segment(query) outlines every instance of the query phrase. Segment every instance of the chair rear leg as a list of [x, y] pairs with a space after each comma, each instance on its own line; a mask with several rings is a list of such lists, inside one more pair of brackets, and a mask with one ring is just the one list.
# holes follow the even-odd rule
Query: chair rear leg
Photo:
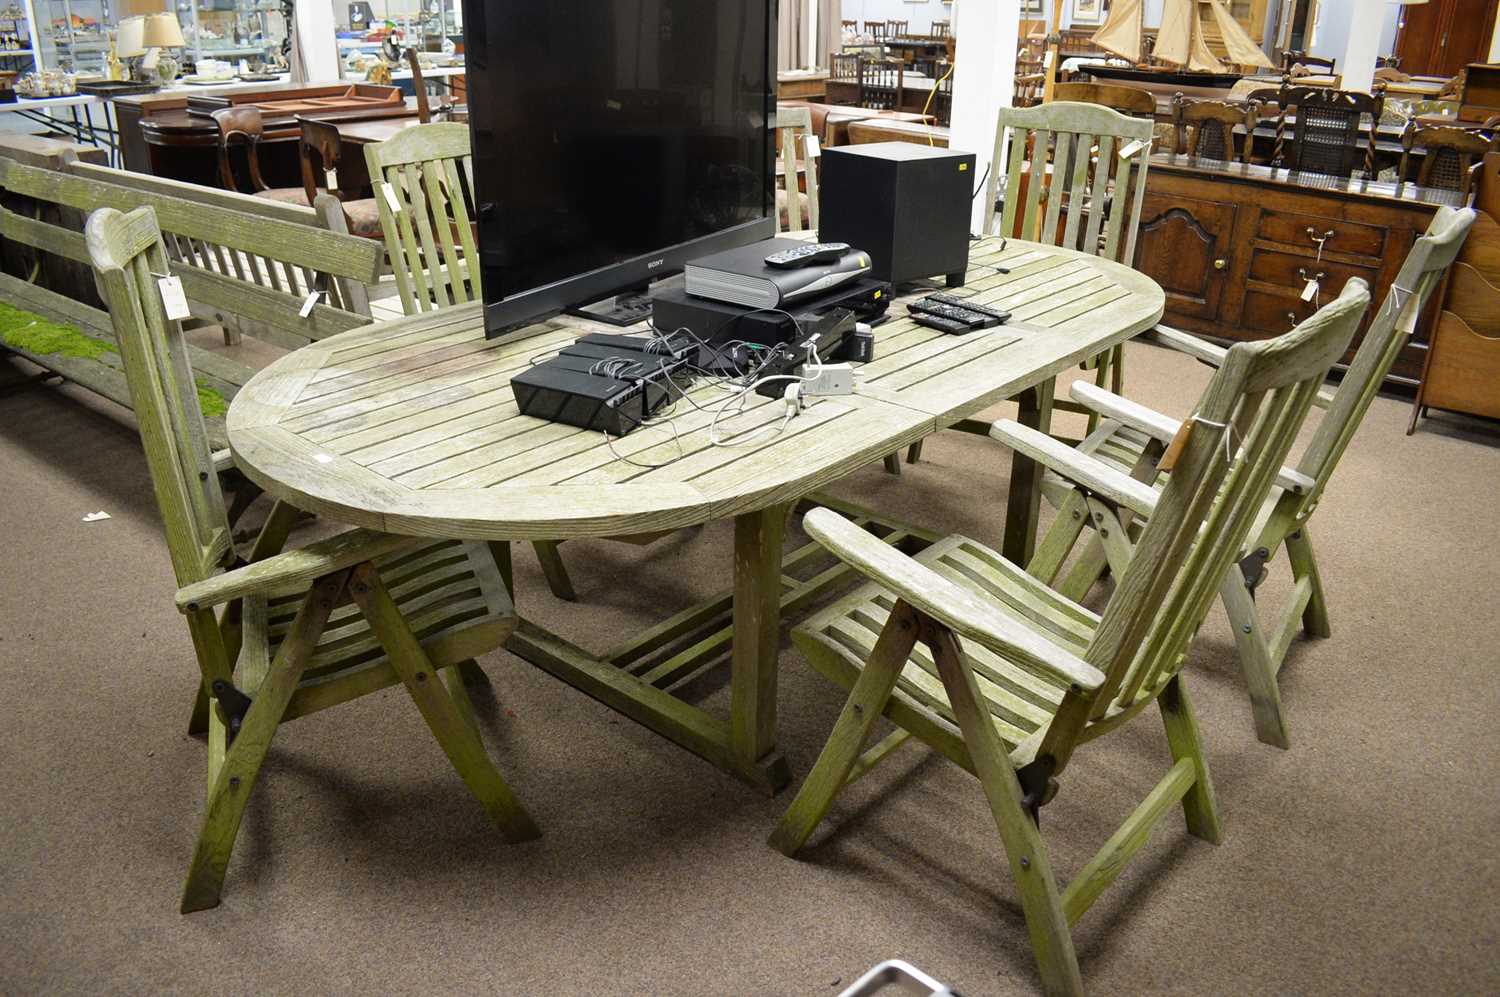
[[425, 653], [371, 563], [356, 567], [349, 583], [351, 593], [429, 727], [460, 776], [508, 841], [519, 842], [538, 837], [541, 833], [496, 769], [474, 727], [444, 687]]
[[1109, 566], [1107, 553], [1100, 538], [1095, 535], [1091, 535], [1072, 566], [1068, 570], [1061, 584], [1055, 587], [1059, 593], [1076, 602], [1082, 602], [1096, 583], [1100, 580]]
[[1310, 596], [1303, 614], [1303, 627], [1309, 635], [1324, 638], [1331, 636], [1331, 632], [1326, 601], [1320, 574], [1309, 535], [1305, 525], [1299, 530], [1287, 537], [1286, 546], [1294, 577], [1299, 581], [1306, 576], [1310, 584]]
[[218, 906], [230, 856], [246, 805], [275, 732], [349, 575], [346, 571], [317, 581], [303, 602], [233, 740], [218, 767], [183, 892], [181, 913], [188, 913]]
[[1276, 662], [1272, 660], [1271, 653], [1253, 598], [1238, 567], [1231, 566], [1220, 584], [1220, 593], [1233, 631], [1240, 663], [1250, 697], [1257, 736], [1264, 743], [1285, 749], [1289, 747], [1289, 738], [1279, 691]]
[[907, 603], [898, 600], [868, 660], [854, 685], [825, 746], [782, 820], [768, 840], [770, 845], [788, 856], [793, 856], [821, 822], [833, 800], [846, 783], [876, 721], [881, 715], [915, 643], [917, 635], [916, 613]]
[[1047, 585], [1053, 585], [1064, 562], [1076, 545], [1079, 537], [1087, 524], [1087, 499], [1080, 491], [1071, 491], [1058, 510], [1056, 517], [1039, 543], [1031, 561], [1026, 567], [1027, 573]]
[[956, 637], [944, 628], [924, 626], [924, 641], [929, 645], [1000, 834], [1019, 893], [1044, 989], [1048, 994], [1083, 994], [1081, 976], [1067, 916], [1039, 829], [1028, 808], [1020, 782], [979, 693], [974, 675], [962, 658]]
[[1180, 674], [1173, 677], [1158, 698], [1168, 741], [1174, 761], [1191, 758], [1197, 773], [1197, 778], [1182, 800], [1188, 831], [1195, 836], [1215, 844], [1222, 842], [1222, 825], [1197, 723]]

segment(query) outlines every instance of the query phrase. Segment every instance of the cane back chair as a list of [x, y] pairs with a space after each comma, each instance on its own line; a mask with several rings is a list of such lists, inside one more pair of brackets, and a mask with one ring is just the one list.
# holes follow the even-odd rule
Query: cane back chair
[[[126, 214], [106, 207], [89, 216], [85, 238], [115, 330], [178, 583], [177, 606], [186, 617], [201, 675], [190, 730], [208, 735], [208, 795], [205, 816], [189, 868], [181, 904], [184, 913], [217, 906], [239, 822], [279, 724], [402, 682], [461, 777], [508, 840], [520, 841], [540, 833], [498, 773], [483, 746], [463, 681], [483, 677], [472, 657], [500, 647], [517, 623], [505, 580], [490, 549], [481, 544], [421, 540], [358, 530], [281, 554], [296, 511], [278, 503], [245, 565], [238, 560], [209, 450], [180, 321], [168, 321], [153, 279], [167, 272], [167, 258], [154, 212], [144, 207]], [[435, 678], [446, 669], [447, 687]]]
[[[1402, 181], [1414, 180], [1418, 185], [1458, 191], [1466, 200], [1472, 193], [1479, 164], [1487, 153], [1500, 150], [1500, 136], [1493, 136], [1482, 131], [1448, 126], [1422, 127], [1411, 121], [1402, 133], [1402, 153], [1398, 169], [1398, 179]], [[1422, 157], [1413, 177], [1411, 167], [1413, 151], [1420, 151]]]
[[[1257, 105], [1253, 102], [1239, 102], [1199, 99], [1176, 94], [1172, 102], [1172, 120], [1176, 150], [1190, 157], [1226, 162], [1240, 161], [1249, 164], [1252, 151], [1254, 130], [1257, 123]], [[1240, 140], [1240, 150], [1236, 152], [1236, 138]], [[1237, 128], [1244, 128], [1243, 133], [1237, 135]]]
[[[827, 743], [769, 843], [791, 856], [807, 841], [840, 790], [912, 735], [978, 777], [1008, 857], [1027, 922], [1044, 989], [1049, 993], [1082, 993], [1071, 930], [1169, 810], [1180, 801], [1190, 834], [1217, 844], [1221, 830], [1210, 777], [1181, 672], [1189, 645], [1210, 605], [1219, 580], [1239, 550], [1326, 373], [1348, 344], [1368, 303], [1368, 289], [1355, 280], [1340, 297], [1280, 339], [1233, 346], [1180, 439], [1175, 473], [1160, 495], [1128, 476], [1012, 421], [995, 423], [994, 438], [1053, 467], [1093, 505], [1150, 507], [1154, 513], [1120, 585], [1100, 616], [1048, 589], [976, 541], [954, 535], [909, 558], [827, 509], [815, 509], [804, 518], [808, 534], [871, 581], [792, 631], [795, 643], [816, 669], [851, 692]], [[1172, 760], [1169, 771], [1066, 888], [1060, 890], [1039, 832], [1039, 810], [1053, 799], [1076, 746], [1119, 728], [1154, 703], [1161, 710]], [[899, 729], [861, 754], [881, 715]]]
[[[1277, 677], [1299, 627], [1312, 637], [1331, 635], [1324, 591], [1307, 525], [1332, 475], [1395, 360], [1412, 335], [1419, 318], [1458, 253], [1476, 217], [1475, 211], [1440, 208], [1425, 234], [1416, 241], [1337, 390], [1317, 400], [1327, 411], [1297, 463], [1282, 470], [1238, 556], [1219, 587], [1234, 634], [1260, 740], [1286, 749], [1289, 738]], [[1061, 478], [1043, 478], [1043, 493], [1059, 509], [1056, 519], [1040, 543], [1027, 572], [1072, 598], [1081, 600], [1106, 567], [1121, 573], [1130, 556], [1129, 537], [1141, 528], [1129, 516], [1092, 510]], [[1079, 449], [1141, 480], [1159, 485], [1164, 477], [1159, 464], [1163, 451], [1181, 428], [1177, 421], [1082, 381], [1073, 386], [1072, 395], [1105, 418]], [[1255, 597], [1272, 557], [1284, 545], [1294, 581], [1292, 596], [1282, 611], [1263, 623]], [[1161, 326], [1147, 337], [1215, 366], [1225, 363], [1226, 350]], [[1064, 574], [1062, 568], [1086, 528], [1093, 531]]]

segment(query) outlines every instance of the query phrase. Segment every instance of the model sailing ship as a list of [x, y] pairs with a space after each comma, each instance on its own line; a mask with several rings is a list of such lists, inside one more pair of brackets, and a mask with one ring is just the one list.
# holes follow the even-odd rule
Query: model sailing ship
[[[1086, 68], [1092, 77], [1187, 86], [1229, 88], [1243, 76], [1233, 70], [1233, 66], [1275, 69], [1272, 63], [1239, 24], [1221, 0], [1164, 0], [1161, 25], [1150, 58], [1155, 65], [1143, 64], [1144, 0], [1114, 0], [1106, 23], [1092, 37], [1094, 44], [1135, 64], [1131, 67], [1091, 65]], [[1205, 27], [1212, 25], [1227, 51], [1229, 66], [1215, 55], [1205, 40]]]

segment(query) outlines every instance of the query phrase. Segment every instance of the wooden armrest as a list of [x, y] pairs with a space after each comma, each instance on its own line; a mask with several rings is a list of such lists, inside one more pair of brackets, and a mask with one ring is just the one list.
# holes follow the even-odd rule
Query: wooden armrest
[[1146, 434], [1163, 443], [1170, 443], [1180, 430], [1180, 421], [1158, 413], [1151, 409], [1101, 388], [1090, 382], [1079, 380], [1070, 385], [1069, 394], [1074, 400], [1104, 417], [1118, 421], [1126, 426]]
[[1158, 344], [1185, 354], [1215, 367], [1221, 365], [1227, 353], [1227, 350], [1190, 334], [1165, 326], [1159, 326], [1141, 335], [1141, 339]]
[[1021, 454], [1039, 462], [1068, 480], [1101, 497], [1141, 515], [1149, 516], [1154, 510], [1158, 497], [1155, 490], [1091, 456], [1081, 452], [1040, 432], [1010, 420], [1001, 420], [992, 426], [990, 436]]
[[[1171, 443], [1180, 429], [1181, 422], [1105, 390], [1090, 382], [1079, 380], [1069, 388], [1072, 398], [1093, 411], [1146, 434], [1164, 443]], [[1308, 476], [1292, 469], [1284, 467], [1277, 473], [1276, 484], [1286, 490], [1298, 494], [1308, 494], [1315, 486], [1315, 481]]]
[[807, 533], [840, 559], [926, 615], [952, 629], [958, 636], [976, 641], [1027, 666], [1043, 669], [1088, 692], [1099, 688], [1106, 681], [1103, 673], [986, 603], [983, 599], [878, 539], [831, 510], [819, 508], [809, 511], [802, 522]]
[[253, 594], [293, 585], [307, 585], [324, 576], [426, 542], [422, 538], [401, 536], [359, 529], [291, 551], [285, 552], [189, 585], [177, 590], [176, 604], [180, 612], [194, 612]]
[[214, 451], [211, 455], [211, 461], [215, 472], [221, 474], [227, 471], [235, 469], [236, 465], [231, 450], [225, 449], [224, 450]]

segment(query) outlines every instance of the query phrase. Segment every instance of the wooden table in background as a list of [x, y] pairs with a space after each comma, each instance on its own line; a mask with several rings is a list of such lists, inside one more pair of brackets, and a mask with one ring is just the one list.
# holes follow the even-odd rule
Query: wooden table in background
[[823, 101], [827, 96], [827, 87], [830, 73], [825, 70], [818, 71], [793, 71], [779, 74], [777, 96], [779, 100], [804, 100]]
[[853, 145], [896, 141], [931, 145], [943, 148], [949, 147], [950, 131], [947, 127], [919, 122], [882, 119], [866, 119], [848, 123], [848, 144]]
[[[877, 360], [863, 366], [857, 394], [817, 398], [782, 431], [741, 449], [710, 444], [711, 406], [726, 396], [717, 385], [703, 384], [692, 393], [704, 410], [679, 404], [673, 430], [646, 427], [610, 444], [601, 434], [518, 414], [509, 383], [512, 375], [577, 338], [588, 324], [569, 318], [538, 323], [502, 340], [485, 339], [480, 303], [359, 328], [287, 355], [246, 383], [231, 405], [226, 424], [237, 467], [274, 497], [335, 520], [394, 533], [501, 541], [638, 535], [727, 519], [736, 522], [731, 589], [597, 656], [527, 622], [509, 642], [508, 649], [652, 730], [769, 793], [791, 779], [776, 743], [777, 658], [783, 617], [851, 578], [836, 566], [799, 581], [818, 549], [815, 544], [782, 558], [784, 529], [789, 512], [805, 501], [826, 485], [1007, 398], [1021, 398], [1021, 418], [1036, 425], [1055, 376], [1156, 324], [1164, 310], [1162, 289], [1132, 269], [1070, 250], [991, 239], [974, 244], [968, 287], [977, 299], [1012, 311], [1012, 325], [956, 338], [914, 324], [897, 303], [893, 320], [877, 329]], [[1035, 465], [1015, 455], [1005, 531], [1007, 557], [1024, 564], [1034, 539], [1041, 476]], [[721, 660], [727, 650], [731, 664], [729, 716], [716, 716], [668, 691]], [[783, 420], [783, 401], [752, 396], [743, 414], [721, 421], [718, 432], [730, 440]]]
[[884, 111], [849, 108], [830, 112], [826, 122], [826, 144], [831, 147], [850, 144], [850, 126], [855, 122], [865, 122], [934, 124], [936, 119], [931, 115], [902, 111]]

